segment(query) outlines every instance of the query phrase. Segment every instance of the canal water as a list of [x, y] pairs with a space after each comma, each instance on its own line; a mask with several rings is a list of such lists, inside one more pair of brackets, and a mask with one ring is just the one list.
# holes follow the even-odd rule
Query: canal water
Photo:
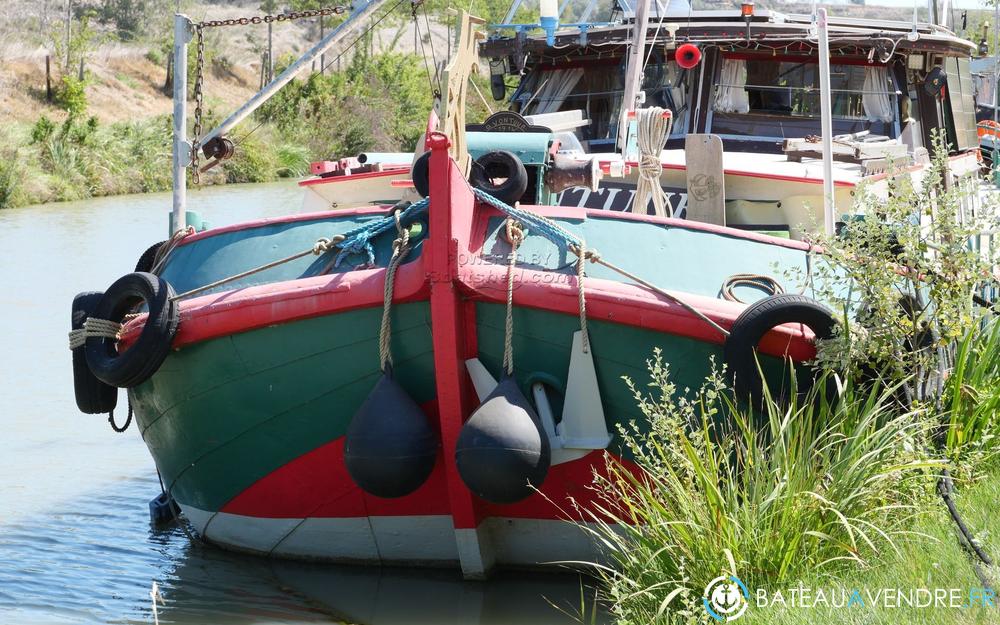
[[[505, 573], [487, 583], [462, 582], [454, 572], [372, 569], [276, 561], [234, 554], [193, 542], [179, 527], [156, 531], [149, 523], [147, 502], [160, 491], [153, 463], [134, 427], [119, 435], [111, 431], [105, 417], [79, 414], [74, 405], [68, 336], [71, 298], [80, 291], [101, 290], [132, 269], [143, 250], [166, 237], [170, 195], [152, 194], [0, 210], [0, 623], [153, 623], [151, 592], [155, 584], [163, 598], [157, 610], [160, 623], [342, 623], [399, 625], [575, 623], [582, 610], [593, 612], [593, 592], [579, 576]], [[204, 189], [190, 194], [189, 204], [214, 226], [297, 211], [301, 193], [292, 183]]]

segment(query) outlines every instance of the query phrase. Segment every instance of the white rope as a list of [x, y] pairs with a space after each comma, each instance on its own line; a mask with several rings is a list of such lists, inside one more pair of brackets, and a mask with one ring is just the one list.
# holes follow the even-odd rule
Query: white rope
[[583, 353], [589, 353], [589, 333], [587, 324], [585, 290], [584, 282], [585, 274], [586, 251], [585, 242], [581, 239], [578, 258], [576, 266], [577, 273], [578, 303], [581, 330], [582, 334], [582, 349]]
[[187, 228], [175, 232], [167, 242], [160, 246], [154, 257], [150, 272], [155, 275], [159, 275], [169, 256], [185, 237], [195, 234], [195, 230], [193, 226], [188, 226]]
[[520, 224], [509, 217], [506, 221], [506, 228], [507, 238], [511, 245], [511, 250], [507, 273], [507, 293], [503, 363], [503, 369], [507, 375], [512, 375], [514, 370], [512, 341], [513, 335], [512, 305], [513, 297], [514, 271], [517, 260], [517, 250], [524, 237], [524, 233]]
[[384, 373], [392, 363], [391, 350], [391, 307], [393, 298], [394, 282], [396, 271], [409, 251], [409, 231], [400, 224], [400, 211], [397, 210], [394, 214], [398, 236], [393, 243], [393, 253], [386, 269], [384, 288], [383, 314], [380, 331], [379, 343], [380, 363], [381, 369]]
[[92, 337], [107, 338], [116, 340], [118, 339], [122, 328], [122, 324], [103, 319], [89, 318], [85, 322], [83, 328], [72, 330], [69, 334], [69, 344], [71, 350], [83, 346], [88, 338]]
[[672, 216], [672, 211], [667, 200], [667, 196], [660, 184], [660, 177], [662, 173], [661, 153], [672, 124], [672, 117], [666, 109], [653, 107], [636, 110], [638, 133], [639, 163], [638, 162], [639, 177], [632, 203], [631, 212], [645, 214], [648, 203], [652, 197], [655, 214], [662, 217]]

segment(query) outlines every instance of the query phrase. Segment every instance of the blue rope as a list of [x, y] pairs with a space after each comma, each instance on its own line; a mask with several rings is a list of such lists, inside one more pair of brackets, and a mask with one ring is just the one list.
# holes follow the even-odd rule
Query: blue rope
[[583, 242], [582, 238], [566, 230], [553, 221], [545, 217], [518, 207], [511, 206], [480, 189], [474, 189], [475, 195], [482, 201], [490, 205], [555, 243], [579, 248]]
[[[477, 198], [508, 216], [520, 222], [531, 230], [540, 234], [556, 244], [579, 248], [584, 243], [582, 238], [566, 230], [553, 221], [543, 216], [508, 204], [479, 189], [473, 189]], [[344, 234], [345, 238], [338, 246], [339, 251], [334, 264], [338, 268], [343, 260], [353, 254], [366, 255], [370, 266], [375, 266], [375, 256], [372, 241], [377, 237], [395, 227], [395, 217], [390, 215], [359, 227]], [[404, 209], [400, 215], [400, 223], [407, 223], [414, 218], [427, 212], [429, 205], [429, 198], [425, 198]]]
[[[393, 214], [361, 226], [344, 234], [344, 240], [336, 246], [340, 250], [333, 265], [338, 268], [344, 259], [353, 254], [361, 254], [366, 255], [370, 266], [375, 266], [375, 255], [372, 240], [387, 231], [395, 227], [396, 220]], [[405, 223], [419, 215], [426, 213], [429, 205], [429, 198], [425, 198], [412, 204], [400, 213], [400, 222]]]

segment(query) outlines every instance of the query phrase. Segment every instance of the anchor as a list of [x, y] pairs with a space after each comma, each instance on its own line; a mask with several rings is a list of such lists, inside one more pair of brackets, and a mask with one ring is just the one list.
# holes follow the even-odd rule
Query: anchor
[[349, 475], [356, 485], [369, 494], [385, 498], [402, 497], [415, 491], [427, 480], [434, 467], [439, 446], [439, 442], [424, 412], [393, 377], [390, 343], [391, 335], [390, 313], [395, 272], [409, 250], [409, 232], [400, 225], [398, 210], [395, 214], [398, 237], [393, 244], [393, 256], [386, 269], [382, 326], [380, 332], [380, 353], [382, 374], [375, 386], [352, 419], [345, 437], [344, 459]]
[[[571, 250], [578, 255], [577, 282], [581, 330], [574, 332], [561, 423], [557, 426], [544, 384], [536, 381], [532, 386], [532, 393], [549, 445], [552, 466], [583, 458], [593, 450], [606, 449], [613, 436], [608, 432], [588, 333], [584, 284], [584, 262], [588, 255], [581, 239]], [[500, 393], [500, 387], [507, 383], [506, 375], [499, 385], [478, 358], [471, 358], [465, 363], [476, 393], [484, 405]], [[510, 288], [508, 294], [508, 318], [505, 342], [505, 368], [508, 356], [506, 347], [511, 343], [509, 335], [512, 331], [510, 316]]]

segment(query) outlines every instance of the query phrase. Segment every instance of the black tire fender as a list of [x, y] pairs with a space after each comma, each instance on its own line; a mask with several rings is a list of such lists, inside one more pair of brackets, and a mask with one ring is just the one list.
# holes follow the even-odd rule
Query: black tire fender
[[735, 321], [724, 344], [724, 360], [734, 381], [734, 388], [739, 398], [762, 397], [764, 383], [759, 370], [755, 351], [760, 341], [771, 329], [786, 323], [800, 323], [810, 328], [818, 339], [827, 339], [833, 336], [836, 321], [829, 309], [817, 301], [804, 295], [786, 293], [763, 298], [748, 306]]
[[151, 273], [154, 266], [154, 262], [157, 254], [166, 241], [162, 241], [152, 245], [144, 251], [137, 261], [134, 271]]
[[414, 184], [415, 189], [422, 198], [428, 197], [429, 193], [429, 163], [431, 155], [431, 151], [426, 151], [414, 161], [411, 170], [411, 178]]
[[110, 385], [125, 388], [135, 387], [149, 379], [162, 364], [170, 350], [172, 341], [179, 325], [179, 312], [177, 303], [172, 299], [175, 294], [173, 288], [161, 277], [148, 273], [136, 272], [125, 275], [110, 286], [100, 301], [94, 314], [95, 317], [121, 323], [127, 314], [133, 311], [138, 304], [144, 304], [148, 310], [148, 317], [140, 335], [128, 350], [118, 353], [115, 340], [89, 336], [85, 346], [86, 359], [90, 369], [99, 380]]
[[[504, 150], [493, 150], [482, 155], [472, 163], [469, 182], [475, 188], [481, 190], [506, 203], [511, 205], [520, 200], [527, 190], [528, 180], [527, 170], [521, 160], [514, 153]], [[497, 185], [492, 181], [496, 178], [506, 179]]]
[[[85, 354], [85, 346], [72, 349], [72, 360], [74, 391], [76, 403], [79, 410], [86, 414], [103, 414], [111, 412], [117, 405], [118, 389], [99, 380], [88, 367]], [[74, 297], [72, 305], [71, 322], [71, 330], [82, 329], [86, 320], [93, 314], [103, 296], [102, 292], [83, 292]]]

